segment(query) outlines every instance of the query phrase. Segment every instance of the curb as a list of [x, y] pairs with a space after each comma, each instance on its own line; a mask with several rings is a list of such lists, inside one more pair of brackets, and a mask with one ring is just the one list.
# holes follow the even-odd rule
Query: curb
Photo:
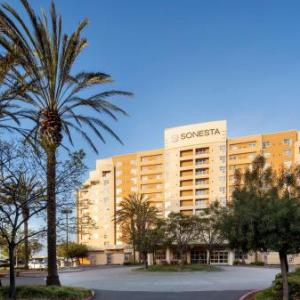
[[92, 300], [94, 298], [95, 294], [94, 290], [91, 291], [92, 295], [87, 298], [83, 299], [84, 300]]
[[258, 291], [261, 291], [261, 289], [256, 289], [258, 290], [253, 290], [245, 294], [238, 299], [241, 300], [248, 300], [248, 297], [255, 295]]

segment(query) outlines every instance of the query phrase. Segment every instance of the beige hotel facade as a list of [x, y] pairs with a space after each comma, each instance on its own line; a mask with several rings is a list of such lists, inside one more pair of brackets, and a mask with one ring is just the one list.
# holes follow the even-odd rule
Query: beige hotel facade
[[[90, 172], [88, 177], [77, 195], [78, 233], [77, 237], [79, 243], [86, 244], [89, 248], [89, 257], [88, 262], [92, 264], [121, 264], [129, 260], [132, 254], [130, 246], [126, 245], [122, 242], [120, 228], [113, 220], [123, 198], [134, 192], [145, 194], [154, 206], [158, 208], [161, 217], [167, 217], [170, 212], [180, 212], [186, 215], [198, 214], [212, 202], [217, 201], [224, 206], [230, 201], [234, 185], [234, 169], [244, 170], [249, 167], [253, 159], [259, 154], [264, 155], [268, 164], [277, 170], [300, 162], [300, 131], [292, 130], [233, 138], [227, 138], [227, 124], [225, 120], [195, 124], [165, 129], [164, 136], [164, 148], [115, 156], [97, 161], [95, 170]], [[212, 262], [218, 264], [233, 264], [235, 253], [225, 247], [212, 252]], [[194, 246], [188, 254], [188, 260], [192, 263], [205, 263], [207, 258], [206, 248]], [[156, 252], [156, 259], [170, 261], [177, 258], [176, 250], [168, 249]], [[258, 258], [268, 264], [278, 263], [277, 255], [273, 253], [260, 253]], [[290, 263], [300, 264], [300, 256], [289, 256]], [[254, 255], [248, 254], [248, 262], [254, 261]], [[95, 226], [88, 226], [92, 222]]]

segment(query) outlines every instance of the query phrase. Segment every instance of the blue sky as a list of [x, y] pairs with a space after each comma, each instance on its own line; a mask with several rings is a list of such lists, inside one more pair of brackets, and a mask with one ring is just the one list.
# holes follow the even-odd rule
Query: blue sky
[[[80, 19], [88, 16], [90, 23], [85, 35], [89, 40], [89, 45], [75, 67], [79, 70], [103, 71], [111, 74], [115, 80], [113, 87], [135, 92], [134, 98], [116, 100], [130, 113], [130, 118], [122, 117], [118, 123], [109, 122], [126, 144], [121, 146], [108, 136], [106, 145], [99, 142], [99, 155], [95, 154], [78, 139], [77, 148], [83, 147], [87, 153], [87, 163], [90, 168], [95, 168], [95, 159], [138, 150], [161, 147], [163, 143], [163, 128], [227, 118], [229, 136], [234, 136], [296, 128], [300, 129], [299, 103], [300, 97], [300, 1], [254, 0], [250, 1], [214, 0], [209, 1], [195, 0], [108, 0], [89, 0], [83, 1], [63, 0], [57, 1], [57, 7], [63, 16], [65, 30], [69, 31], [75, 28]], [[32, 5], [36, 8], [49, 7], [50, 0], [31, 0]], [[17, 0], [9, 0], [13, 6], [20, 7]]]

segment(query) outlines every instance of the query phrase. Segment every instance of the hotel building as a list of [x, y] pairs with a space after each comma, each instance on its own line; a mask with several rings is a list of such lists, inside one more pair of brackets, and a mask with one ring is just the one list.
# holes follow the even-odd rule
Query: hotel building
[[[253, 159], [259, 154], [264, 155], [268, 164], [277, 170], [300, 162], [300, 156], [299, 151], [300, 131], [292, 130], [266, 134], [258, 134], [235, 138], [227, 138], [227, 121], [217, 121], [213, 122], [195, 124], [166, 129], [164, 133], [164, 147], [160, 149], [150, 150], [115, 156], [97, 161], [95, 170], [90, 173], [88, 178], [77, 194], [77, 212], [80, 222], [78, 226], [78, 242], [85, 244], [90, 248], [89, 260], [91, 264], [120, 264], [129, 259], [131, 254], [131, 249], [121, 241], [121, 230], [114, 221], [115, 214], [123, 198], [134, 192], [145, 194], [153, 205], [157, 207], [162, 217], [167, 217], [170, 212], [180, 212], [186, 215], [198, 214], [212, 202], [217, 201], [224, 206], [231, 200], [231, 196], [234, 186], [234, 169], [244, 170], [249, 167]], [[212, 262], [217, 263], [231, 264], [234, 259], [234, 253], [225, 248], [214, 251], [212, 257]], [[195, 247], [188, 256], [188, 260], [195, 263], [206, 262], [206, 250]], [[176, 253], [170, 249], [156, 254], [157, 259], [171, 260], [176, 258]], [[260, 254], [261, 259], [268, 263], [277, 263], [277, 256], [271, 253]], [[300, 263], [300, 256], [290, 257], [290, 262]], [[88, 226], [91, 220], [95, 226]]]

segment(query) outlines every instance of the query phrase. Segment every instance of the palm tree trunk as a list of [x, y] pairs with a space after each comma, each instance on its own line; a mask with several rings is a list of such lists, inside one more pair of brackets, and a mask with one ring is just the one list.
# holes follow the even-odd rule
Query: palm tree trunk
[[289, 290], [287, 274], [286, 259], [287, 254], [282, 251], [279, 251], [280, 263], [281, 270], [282, 280], [283, 300], [288, 300], [289, 298]]
[[9, 275], [10, 279], [9, 286], [9, 298], [12, 299], [16, 299], [16, 291], [15, 272], [15, 265], [14, 267], [15, 261], [15, 245], [11, 243], [8, 248], [9, 248]]
[[29, 232], [28, 225], [28, 217], [29, 211], [28, 213], [28, 208], [26, 207], [27, 208], [23, 208], [23, 217], [25, 221], [24, 222], [24, 255], [25, 253], [24, 262], [24, 269], [28, 270], [29, 268], [29, 243], [28, 236]]
[[60, 285], [57, 269], [56, 246], [56, 196], [55, 192], [56, 188], [56, 148], [47, 149], [47, 235], [48, 257], [48, 271], [47, 282], [46, 280], [47, 285]]

